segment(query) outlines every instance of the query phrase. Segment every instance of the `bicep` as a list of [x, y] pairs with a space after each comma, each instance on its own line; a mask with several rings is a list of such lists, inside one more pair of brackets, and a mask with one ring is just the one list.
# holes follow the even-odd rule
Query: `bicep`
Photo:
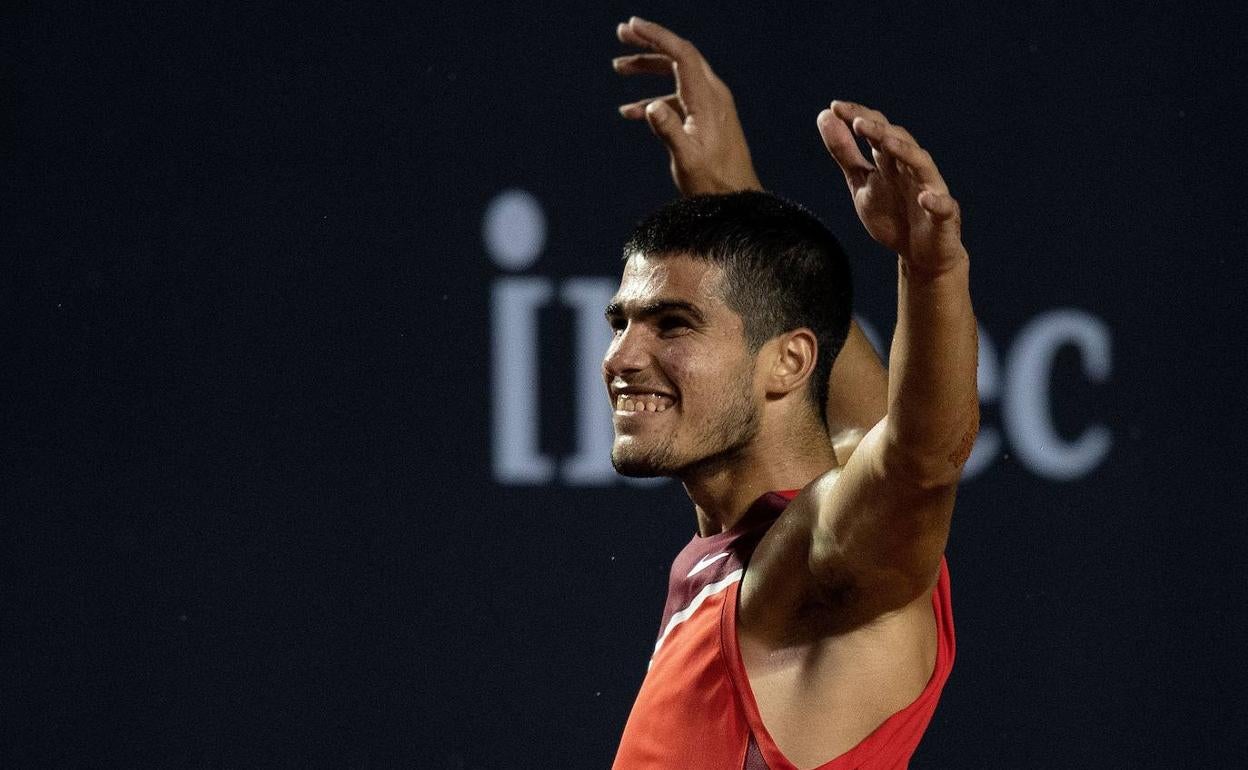
[[868, 432], [839, 475], [817, 479], [807, 490], [812, 508], [808, 566], [814, 591], [836, 599], [851, 614], [868, 619], [901, 607], [930, 590], [938, 571], [948, 535], [957, 484], [927, 485], [913, 481], [896, 460], [897, 447], [889, 445], [887, 417]]

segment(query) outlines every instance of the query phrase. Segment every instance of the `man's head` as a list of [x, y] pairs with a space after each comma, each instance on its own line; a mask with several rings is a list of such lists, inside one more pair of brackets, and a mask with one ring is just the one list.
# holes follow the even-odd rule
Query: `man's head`
[[807, 210], [766, 193], [743, 192], [681, 199], [665, 206], [641, 222], [625, 246], [625, 267], [620, 289], [606, 314], [616, 334], [604, 362], [604, 374], [614, 406], [616, 435], [612, 458], [618, 470], [627, 475], [680, 475], [693, 467], [731, 457], [753, 439], [760, 429], [763, 405], [771, 400], [800, 401], [812, 423], [823, 426], [830, 367], [845, 339], [850, 320], [851, 282], [847, 259], [832, 234]]

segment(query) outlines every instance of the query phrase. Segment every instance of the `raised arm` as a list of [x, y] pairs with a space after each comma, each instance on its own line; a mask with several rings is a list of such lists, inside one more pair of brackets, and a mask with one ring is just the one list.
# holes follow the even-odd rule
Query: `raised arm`
[[[818, 126], [826, 147], [844, 173], [858, 216], [874, 239], [898, 255], [898, 320], [892, 343], [887, 417], [864, 439], [838, 480], [826, 475], [812, 484], [805, 504], [814, 506], [810, 563], [819, 581], [842, 596], [854, 596], [860, 620], [870, 618], [920, 597], [934, 582], [948, 533], [957, 483], [978, 431], [978, 401], [976, 387], [976, 325], [969, 292], [969, 257], [961, 241], [960, 210], [931, 157], [904, 128], [891, 124], [880, 112], [839, 100], [818, 116]], [[859, 150], [858, 137], [869, 143], [871, 162]]]
[[756, 174], [731, 92], [694, 45], [659, 24], [634, 17], [617, 26], [617, 37], [625, 44], [647, 49], [647, 53], [617, 57], [612, 61], [616, 72], [623, 75], [646, 74], [670, 77], [674, 82], [675, 92], [619, 106], [621, 116], [634, 120], [644, 119], [669, 151], [671, 175], [678, 190], [685, 196], [763, 189]]
[[889, 374], [872, 345], [857, 323], [852, 321], [844, 346], [834, 362], [830, 373], [827, 407], [827, 424], [839, 465], [843, 466], [869, 430], [883, 418], [887, 409]]
[[[693, 44], [660, 25], [635, 17], [617, 26], [617, 38], [626, 44], [647, 50], [643, 53], [614, 58], [613, 69], [621, 75], [646, 74], [672, 78], [674, 92], [619, 106], [620, 115], [631, 120], [645, 120], [669, 152], [671, 177], [682, 196], [764, 189], [756, 173], [732, 93]], [[863, 436], [884, 416], [887, 400], [888, 375], [875, 350], [854, 321], [845, 344], [831, 368], [827, 409], [828, 427], [840, 464], [844, 464]]]

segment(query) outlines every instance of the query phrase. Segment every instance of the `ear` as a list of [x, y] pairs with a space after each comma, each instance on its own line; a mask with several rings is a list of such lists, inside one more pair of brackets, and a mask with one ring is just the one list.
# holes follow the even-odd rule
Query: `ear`
[[818, 349], [817, 340], [813, 332], [807, 328], [800, 328], [780, 335], [769, 342], [768, 346], [775, 346], [769, 355], [770, 365], [766, 387], [769, 396], [781, 397], [803, 388], [814, 371]]

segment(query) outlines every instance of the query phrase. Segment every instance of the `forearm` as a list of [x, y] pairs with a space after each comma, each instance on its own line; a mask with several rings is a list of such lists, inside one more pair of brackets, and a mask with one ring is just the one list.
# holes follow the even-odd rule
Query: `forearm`
[[722, 169], [720, 177], [707, 173], [693, 176], [687, 181], [683, 179], [676, 180], [683, 195], [688, 196], [702, 194], [724, 194], [748, 190], [762, 191], [764, 188], [753, 170], [752, 162], [747, 150], [726, 168]]
[[979, 415], [976, 382], [977, 330], [969, 292], [969, 261], [965, 253], [935, 274], [910, 270], [902, 259], [898, 264], [898, 320], [890, 355], [887, 448], [885, 454], [889, 475], [900, 475], [924, 486], [943, 486], [956, 483], [977, 434]]
[[844, 464], [860, 439], [886, 415], [888, 400], [888, 375], [879, 356], [855, 321], [850, 327], [845, 344], [833, 363], [830, 374], [826, 409], [828, 429], [840, 464]]

